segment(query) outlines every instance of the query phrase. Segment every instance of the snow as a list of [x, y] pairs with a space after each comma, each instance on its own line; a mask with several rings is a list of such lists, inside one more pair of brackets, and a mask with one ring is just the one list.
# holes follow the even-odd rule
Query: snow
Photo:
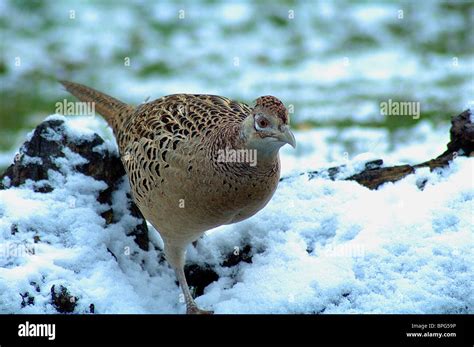
[[[283, 147], [281, 151], [282, 157], [282, 175], [288, 175], [293, 173], [312, 170], [357, 162], [363, 156], [364, 161], [383, 159], [386, 165], [395, 165], [400, 163], [416, 164], [437, 156], [446, 150], [446, 145], [449, 141], [449, 123], [436, 127], [429, 122], [421, 121], [411, 129], [400, 131], [390, 135], [389, 130], [360, 127], [356, 127], [340, 130], [328, 127], [294, 132], [297, 139], [297, 146], [296, 151], [289, 147]], [[392, 149], [389, 145], [390, 136], [395, 144]]]
[[[450, 168], [438, 173], [420, 172], [395, 184], [388, 184], [376, 191], [371, 191], [353, 182], [333, 182], [322, 179], [308, 180], [304, 177], [297, 178], [289, 184], [282, 184], [267, 208], [252, 219], [231, 227], [222, 227], [210, 233], [201, 246], [219, 253], [219, 246], [232, 232], [231, 239], [246, 238], [263, 251], [253, 258], [253, 264], [243, 265], [238, 278], [230, 288], [227, 277], [208, 287], [206, 294], [198, 300], [201, 304], [211, 306], [218, 312], [261, 313], [341, 313], [447, 313], [472, 312], [472, 202], [473, 192], [471, 180], [473, 159], [458, 158]], [[429, 180], [422, 192], [415, 184], [421, 178]]]
[[5, 168], [9, 166], [12, 162], [17, 152], [17, 149], [12, 150], [7, 152], [0, 152], [0, 168]]
[[[263, 6], [249, 2], [215, 3], [139, 3], [125, 7], [85, 2], [73, 8], [66, 2], [59, 2], [36, 13], [0, 0], [1, 13], [9, 13], [4, 39], [6, 68], [1, 78], [5, 90], [15, 90], [38, 71], [53, 76], [69, 75], [59, 67], [65, 62], [74, 65], [74, 79], [134, 104], [168, 94], [188, 92], [225, 95], [248, 103], [260, 95], [271, 94], [294, 106], [292, 125], [308, 120], [327, 125], [295, 132], [298, 144], [296, 151], [287, 146], [282, 149], [282, 176], [296, 175], [282, 182], [269, 205], [250, 220], [210, 231], [196, 246], [188, 248], [188, 262], [210, 265], [220, 276], [196, 301], [218, 313], [439, 313], [473, 313], [472, 233], [473, 229], [473, 158], [457, 157], [449, 168], [432, 172], [422, 169], [401, 181], [371, 191], [352, 182], [329, 180], [323, 176], [310, 179], [296, 174], [345, 164], [344, 177], [361, 169], [368, 160], [383, 159], [386, 165], [422, 162], [443, 152], [449, 139], [449, 119], [452, 110], [474, 109], [472, 88], [472, 53], [457, 50], [456, 39], [446, 52], [423, 47], [430, 40], [439, 45], [439, 37], [458, 38], [455, 29], [465, 25], [458, 13], [443, 10], [442, 2], [417, 3], [416, 8], [407, 4], [364, 4], [322, 1]], [[89, 312], [89, 304], [94, 303], [97, 313], [175, 313], [185, 311], [173, 273], [166, 264], [159, 262], [163, 242], [150, 225], [151, 251], [143, 252], [125, 232], [139, 222], [126, 210], [127, 181], [113, 194], [113, 206], [118, 221], [108, 226], [100, 215], [108, 207], [97, 202], [97, 196], [105, 185], [72, 169], [85, 159], [65, 149], [65, 157], [56, 159], [60, 172], [51, 172], [49, 182], [55, 189], [49, 193], [33, 193], [33, 182], [0, 191], [0, 313], [56, 313], [50, 302], [50, 287], [64, 285], [79, 299], [76, 312]], [[435, 126], [422, 117], [409, 128], [393, 132], [383, 128], [352, 126], [341, 130], [331, 126], [335, 121], [380, 122], [379, 102], [391, 97], [420, 101], [423, 112], [444, 112], [442, 124]], [[99, 152], [118, 152], [112, 133], [100, 117], [67, 117], [68, 135], [74, 139], [91, 139], [96, 132], [107, 141], [93, 150]], [[251, 244], [253, 261], [230, 268], [221, 265], [226, 254]], [[41, 82], [30, 94], [57, 101], [60, 89], [54, 80]], [[140, 75], [140, 70], [157, 62], [165, 62], [173, 73]], [[17, 153], [17, 147], [0, 153], [0, 167], [7, 167]], [[410, 35], [398, 35], [388, 30], [399, 25], [401, 9]], [[269, 14], [285, 20], [292, 9], [296, 18], [280, 26], [269, 22]], [[350, 44], [353, 33], [376, 43], [371, 46]], [[35, 296], [35, 304], [21, 308], [21, 294], [28, 292]], [[123, 56], [130, 53], [131, 67], [123, 66]], [[24, 162], [40, 164], [39, 158], [23, 157]], [[169, 32], [155, 27], [155, 23], [170, 28]], [[47, 119], [65, 120], [63, 116], [53, 115]], [[75, 19], [69, 18], [69, 10], [76, 10]], [[11, 65], [20, 56], [22, 66]], [[46, 136], [53, 140], [59, 135], [52, 132]], [[177, 18], [183, 8], [186, 19]], [[129, 48], [137, 40], [141, 47]]]
[[[202, 307], [223, 313], [473, 313], [473, 207], [474, 191], [473, 182], [474, 158], [457, 156], [448, 168], [432, 171], [422, 169], [398, 182], [385, 184], [376, 190], [370, 190], [351, 181], [332, 181], [322, 177], [295, 176], [282, 181], [270, 203], [254, 217], [237, 224], [219, 227], [207, 233], [196, 245], [188, 248], [188, 263], [208, 264], [220, 278], [206, 287], [204, 294], [196, 300]], [[57, 313], [50, 301], [51, 286], [64, 285], [78, 299], [75, 313], [89, 313], [89, 304], [95, 304], [95, 313], [181, 313], [185, 311], [173, 272], [165, 262], [160, 262], [162, 240], [150, 225], [151, 246], [148, 252], [141, 250], [126, 232], [140, 222], [128, 212], [125, 196], [130, 188], [125, 180], [112, 198], [117, 220], [108, 226], [100, 215], [109, 207], [97, 201], [98, 193], [107, 186], [72, 169], [86, 159], [66, 150], [66, 158], [56, 159], [60, 172], [50, 171], [49, 183], [56, 189], [48, 193], [34, 193], [30, 183], [0, 191], [0, 313]], [[429, 153], [439, 154], [440, 141], [448, 131], [420, 123], [417, 130], [419, 138], [409, 139], [390, 151], [380, 144], [380, 153], [371, 153], [370, 149], [376, 141], [384, 142], [384, 130], [364, 133], [362, 129], [344, 133], [346, 137], [365, 138], [359, 145], [360, 155], [342, 156], [344, 146], [328, 144], [327, 140], [339, 134], [333, 128], [296, 133], [300, 157], [285, 147], [282, 154], [283, 175], [291, 175], [309, 169], [314, 170], [343, 163], [347, 165], [344, 175], [355, 173], [366, 161], [381, 157], [396, 163], [409, 154], [406, 148], [419, 148], [411, 157], [429, 159]], [[92, 117], [64, 117], [55, 115], [49, 118], [65, 120], [68, 134], [90, 139], [95, 128], [107, 141], [99, 150], [116, 151], [115, 143], [101, 121]], [[242, 250], [245, 245], [251, 245], [252, 262], [225, 268], [222, 263], [229, 252]], [[35, 304], [22, 307], [21, 295], [27, 292], [35, 297]], [[339, 160], [331, 160], [339, 152]]]

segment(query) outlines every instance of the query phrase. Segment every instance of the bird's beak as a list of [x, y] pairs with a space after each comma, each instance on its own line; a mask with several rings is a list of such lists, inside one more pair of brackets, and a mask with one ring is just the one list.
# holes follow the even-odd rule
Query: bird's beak
[[294, 148], [296, 148], [296, 141], [294, 136], [290, 129], [286, 124], [285, 126], [283, 126], [282, 130], [278, 137], [278, 140], [282, 142], [286, 143], [290, 145]]

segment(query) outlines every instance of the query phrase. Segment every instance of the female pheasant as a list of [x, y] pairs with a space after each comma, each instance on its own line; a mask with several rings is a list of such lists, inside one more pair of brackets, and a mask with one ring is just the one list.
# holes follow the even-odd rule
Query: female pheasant
[[159, 232], [163, 240], [166, 259], [175, 272], [185, 298], [187, 313], [213, 313], [198, 308], [189, 290], [184, 273], [185, 253], [187, 246], [198, 238], [206, 231], [221, 225], [239, 222], [255, 214], [268, 203], [276, 189], [280, 174], [279, 149], [285, 144], [296, 145], [294, 136], [290, 130], [288, 113], [282, 102], [273, 96], [263, 96], [258, 98], [253, 109], [245, 104], [216, 95], [180, 94], [170, 95], [133, 107], [101, 92], [77, 83], [60, 81], [68, 91], [82, 101], [94, 103], [96, 111], [101, 114], [112, 128], [118, 144], [121, 157], [129, 179], [133, 197], [144, 216]]

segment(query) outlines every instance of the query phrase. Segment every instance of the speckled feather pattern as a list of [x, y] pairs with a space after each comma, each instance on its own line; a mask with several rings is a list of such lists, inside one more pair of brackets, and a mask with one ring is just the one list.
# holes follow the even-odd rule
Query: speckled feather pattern
[[268, 95], [260, 97], [256, 100], [256, 108], [264, 109], [271, 112], [275, 114], [282, 120], [283, 124], [289, 124], [288, 112], [286, 108], [282, 102], [273, 96]]
[[278, 181], [279, 173], [279, 165], [278, 161], [264, 167], [253, 167], [246, 163], [217, 162], [218, 152], [227, 148], [236, 149], [242, 148], [242, 142], [239, 135], [241, 122], [247, 117], [251, 110], [248, 106], [219, 96], [178, 94], [167, 96], [140, 106], [125, 120], [122, 130], [118, 132], [118, 141], [135, 197], [145, 216], [168, 238], [182, 238], [192, 241], [204, 231], [220, 225], [234, 222], [244, 219], [257, 212], [270, 198]]

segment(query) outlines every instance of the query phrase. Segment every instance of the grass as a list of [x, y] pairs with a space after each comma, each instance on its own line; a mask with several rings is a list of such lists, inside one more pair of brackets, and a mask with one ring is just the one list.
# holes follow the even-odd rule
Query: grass
[[[208, 25], [204, 20], [198, 25], [190, 21], [179, 21], [175, 25], [157, 21], [145, 3], [130, 3], [126, 9], [142, 19], [136, 29], [122, 33], [120, 38], [126, 45], [117, 45], [108, 60], [104, 61], [98, 44], [87, 48], [87, 60], [68, 60], [62, 53], [62, 41], [42, 39], [49, 33], [61, 29], [62, 19], [57, 19], [49, 9], [54, 3], [50, 1], [17, 0], [6, 4], [11, 7], [36, 16], [36, 27], [18, 19], [0, 17], [0, 29], [19, 40], [35, 37], [47, 50], [49, 57], [38, 57], [38, 63], [49, 58], [52, 62], [53, 70], [47, 71], [39, 64], [20, 76], [16, 76], [16, 84], [0, 84], [0, 152], [10, 150], [20, 134], [35, 126], [35, 120], [53, 113], [56, 99], [43, 91], [44, 85], [56, 85], [57, 68], [66, 76], [79, 77], [94, 86], [108, 64], [121, 65], [129, 50], [136, 56], [141, 56], [149, 45], [158, 45], [164, 50], [174, 49], [172, 45], [175, 34], [186, 35], [196, 41], [200, 41], [197, 31], [201, 25]], [[227, 45], [226, 38], [247, 37], [258, 34], [262, 24], [273, 28], [278, 43], [286, 48], [287, 52], [282, 56], [272, 57], [263, 48], [249, 58], [257, 70], [275, 66], [288, 70], [297, 69], [299, 65], [319, 59], [318, 55], [311, 50], [307, 43], [308, 33], [300, 30], [294, 25], [302, 12], [295, 11], [295, 21], [288, 20], [288, 8], [298, 8], [300, 3], [292, 1], [280, 1], [273, 3], [258, 0], [253, 6], [251, 16], [242, 22], [220, 22], [218, 30], [223, 41], [218, 44]], [[454, 56], [458, 56], [461, 63], [472, 61], [473, 31], [467, 29], [472, 23], [472, 13], [474, 6], [472, 2], [454, 3], [443, 2], [433, 5], [450, 16], [456, 16], [463, 24], [462, 28], [439, 24], [443, 29], [439, 35], [426, 38], [416, 34], [422, 23], [413, 20], [410, 14], [417, 10], [415, 4], [404, 3], [406, 18], [402, 21], [386, 21], [378, 29], [389, 35], [395, 46], [400, 44], [411, 49], [410, 53], [422, 60], [435, 55], [444, 56], [448, 61]], [[354, 2], [340, 2], [340, 22], [330, 22], [327, 17], [315, 15], [310, 23], [315, 29], [314, 35], [321, 35], [331, 42], [328, 49], [320, 53], [322, 57], [343, 57], [354, 51], [369, 52], [378, 48], [381, 43], [378, 36], [361, 27], [347, 16], [346, 12]], [[371, 89], [364, 91], [365, 82], [363, 78], [354, 78], [344, 83], [313, 86], [309, 83], [302, 84], [298, 81], [288, 82], [286, 86], [277, 86], [282, 90], [299, 92], [319, 88], [327, 97], [304, 106], [317, 108], [323, 103], [356, 103], [369, 101], [378, 102], [389, 99], [412, 100], [408, 92], [404, 93], [405, 89], [418, 81], [407, 79], [390, 81], [393, 94]], [[359, 122], [352, 119], [349, 113], [346, 119], [300, 121], [292, 118], [292, 125], [300, 129], [315, 127], [335, 127], [340, 129], [356, 126], [386, 128], [390, 132], [415, 126], [419, 122], [409, 117], [384, 117], [374, 121]], [[217, 68], [227, 68], [227, 79], [238, 79], [240, 71], [232, 68], [228, 57], [219, 52], [212, 51], [196, 59], [191, 57], [193, 52], [177, 51], [177, 55], [189, 55], [190, 59], [179, 67], [205, 80], [206, 76], [199, 72], [200, 58], [205, 60]], [[449, 121], [451, 116], [462, 111], [456, 102], [451, 99], [423, 99], [420, 120], [426, 119], [435, 124]], [[173, 76], [176, 67], [173, 61], [159, 57], [153, 61], [134, 67], [136, 76], [145, 79], [158, 79]], [[464, 87], [472, 76], [461, 76], [447, 72], [428, 88], [452, 92], [454, 97], [457, 90]], [[11, 66], [3, 53], [0, 57], [0, 78], [5, 78], [13, 74]], [[343, 100], [331, 98], [336, 90], [347, 90]], [[96, 6], [106, 8], [115, 4], [105, 1], [98, 1]], [[215, 6], [215, 2], [209, 1], [201, 6]], [[333, 32], [342, 33], [335, 38]], [[219, 82], [224, 86], [228, 81]], [[122, 6], [126, 1], [119, 1]], [[347, 29], [341, 31], [341, 26]], [[262, 47], [267, 43], [261, 42]]]

